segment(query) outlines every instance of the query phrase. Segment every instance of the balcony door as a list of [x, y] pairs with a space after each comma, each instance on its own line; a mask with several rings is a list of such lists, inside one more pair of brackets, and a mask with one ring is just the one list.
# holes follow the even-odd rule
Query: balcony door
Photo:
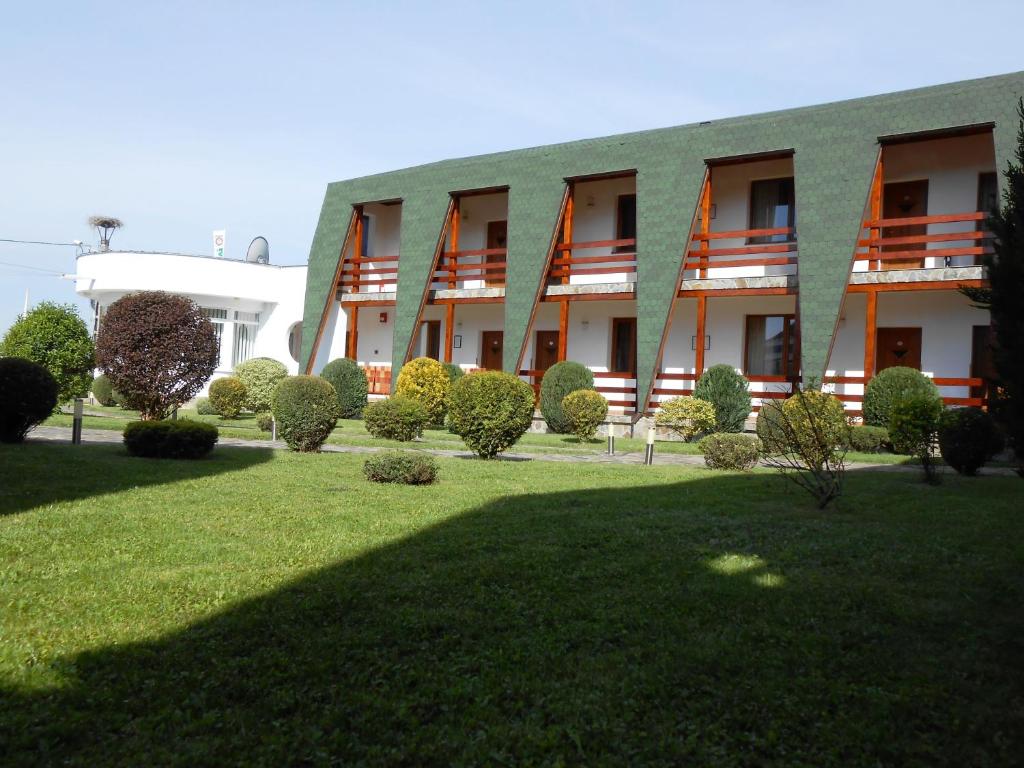
[[[912, 181], [886, 183], [883, 188], [883, 219], [897, 219], [927, 216], [928, 202], [928, 179]], [[910, 225], [886, 227], [882, 231], [882, 237], [887, 238], [920, 236], [927, 234], [927, 224], [911, 224]], [[913, 259], [881, 260], [882, 270], [917, 269], [924, 267], [923, 259]], [[927, 248], [925, 243], [887, 245], [881, 247], [881, 252], [923, 251]]]
[[876, 373], [893, 366], [901, 366], [920, 370], [921, 366], [922, 336], [922, 329], [918, 327], [887, 327], [876, 329]]
[[[507, 249], [507, 220], [500, 220], [488, 222], [487, 229], [487, 249]], [[485, 278], [485, 285], [489, 287], [504, 286], [505, 280], [499, 271], [489, 272]], [[506, 254], [495, 254], [485, 256], [485, 264], [501, 264], [506, 261], [507, 251]]]

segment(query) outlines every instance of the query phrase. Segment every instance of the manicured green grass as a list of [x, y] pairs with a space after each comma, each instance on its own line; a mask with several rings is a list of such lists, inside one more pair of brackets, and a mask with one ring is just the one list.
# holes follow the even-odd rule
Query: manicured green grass
[[603, 765], [1010, 765], [1024, 751], [1024, 521], [1021, 480], [1006, 477], [950, 478], [934, 489], [910, 473], [851, 473], [841, 511], [821, 512], [771, 473], [731, 474], [692, 469], [441, 459], [442, 481], [433, 487], [374, 486], [363, 480], [358, 456], [219, 448], [208, 461], [180, 462], [128, 458], [120, 446], [0, 445], [0, 742], [9, 765], [556, 764]]

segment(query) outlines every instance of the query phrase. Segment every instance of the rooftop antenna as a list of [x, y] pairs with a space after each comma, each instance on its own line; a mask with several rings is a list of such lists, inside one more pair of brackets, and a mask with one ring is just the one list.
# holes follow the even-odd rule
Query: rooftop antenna
[[109, 245], [113, 232], [122, 227], [123, 223], [119, 218], [106, 216], [94, 215], [89, 217], [88, 221], [88, 225], [96, 229], [99, 236], [99, 251], [106, 252], [110, 250]]

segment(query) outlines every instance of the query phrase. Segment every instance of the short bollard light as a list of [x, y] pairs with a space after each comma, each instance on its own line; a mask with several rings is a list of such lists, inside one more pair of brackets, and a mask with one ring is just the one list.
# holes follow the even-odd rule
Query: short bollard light
[[277, 431], [276, 418], [272, 416], [272, 423], [271, 436], [272, 442], [277, 442]]
[[76, 398], [74, 401], [72, 435], [72, 444], [77, 445], [81, 444], [82, 438], [83, 412], [83, 398]]
[[653, 465], [655, 435], [656, 431], [654, 427], [650, 427], [648, 432], [645, 450], [644, 465]]
[[611, 456], [615, 454], [615, 445], [614, 424], [609, 423], [607, 437], [607, 454]]

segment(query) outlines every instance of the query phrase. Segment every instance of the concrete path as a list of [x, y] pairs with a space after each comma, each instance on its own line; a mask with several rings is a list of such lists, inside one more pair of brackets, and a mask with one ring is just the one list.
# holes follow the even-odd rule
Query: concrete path
[[[544, 461], [548, 462], [638, 465], [643, 464], [643, 454], [639, 452], [622, 452], [612, 456], [602, 453], [581, 454], [561, 453], [503, 453], [498, 459], [509, 461]], [[654, 463], [658, 465], [705, 467], [703, 456], [658, 452], [656, 448]], [[31, 441], [52, 441], [69, 443], [71, 439], [71, 427], [41, 426], [32, 431], [27, 438]], [[221, 436], [217, 445], [233, 447], [288, 450], [284, 441], [253, 440]], [[847, 470], [868, 470], [890, 472], [921, 472], [920, 466], [881, 463], [847, 462]], [[117, 430], [83, 429], [82, 438], [84, 443], [120, 444], [122, 440], [121, 432]], [[349, 446], [326, 443], [321, 450], [325, 452], [357, 454], [367, 454], [394, 449], [390, 446]], [[473, 459], [477, 456], [470, 451], [420, 448], [413, 442], [408, 447], [434, 455], [453, 458]], [[982, 470], [982, 474], [1016, 476], [1015, 470], [1007, 467], [989, 467]], [[939, 472], [953, 474], [953, 469], [940, 465]]]

